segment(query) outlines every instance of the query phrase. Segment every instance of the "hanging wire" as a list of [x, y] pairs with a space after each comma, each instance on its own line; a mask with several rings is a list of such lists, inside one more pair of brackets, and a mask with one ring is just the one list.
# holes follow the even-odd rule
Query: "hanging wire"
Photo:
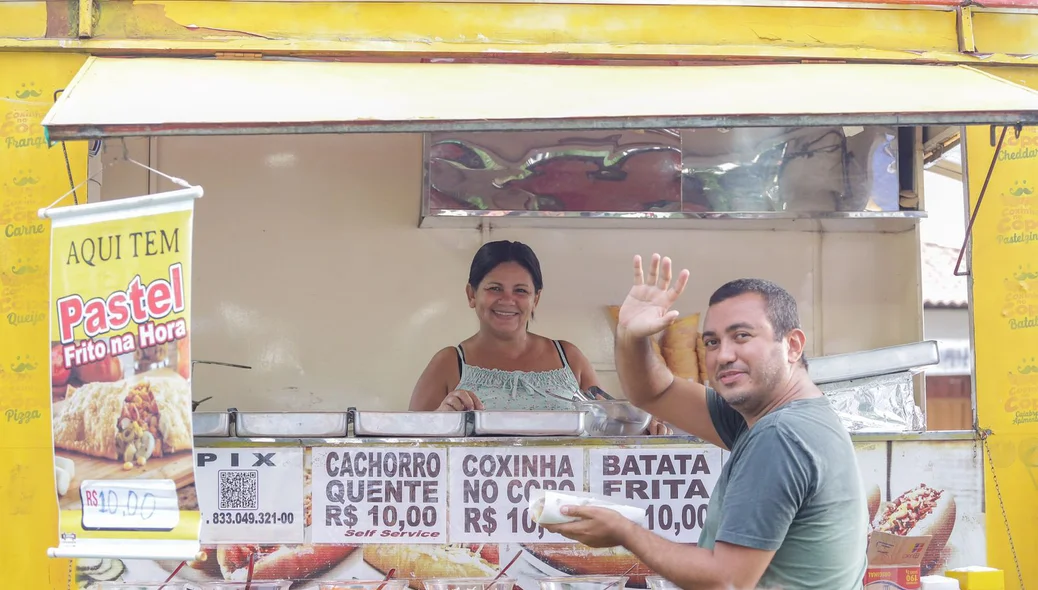
[[123, 159], [127, 161], [143, 168], [151, 172], [159, 175], [184, 188], [191, 188], [194, 186], [183, 179], [166, 174], [149, 166], [139, 162], [129, 156], [128, 149], [124, 138], [121, 138], [123, 154]]
[[[73, 201], [74, 205], [79, 205], [77, 190], [78, 186], [82, 186], [85, 182], [77, 186], [74, 181], [67, 149], [66, 142], [62, 140], [61, 144], [67, 171], [69, 182], [73, 190], [69, 191], [73, 194]], [[56, 104], [59, 95], [65, 90], [63, 89], [59, 89], [54, 92], [53, 99]], [[62, 197], [63, 198], [69, 194], [67, 193]]]
[[[41, 210], [48, 210], [54, 207], [63, 200], [70, 195], [74, 195], [74, 205], [79, 205], [77, 191], [90, 182], [94, 182], [100, 184], [96, 179], [104, 170], [111, 167], [119, 161], [125, 161], [136, 165], [146, 169], [167, 179], [176, 184], [185, 188], [191, 188], [194, 186], [185, 180], [180, 178], [169, 175], [148, 166], [135, 160], [129, 156], [127, 147], [124, 138], [122, 141], [122, 156], [106, 164], [78, 184], [72, 184], [72, 176], [69, 164], [69, 174], [71, 189], [62, 195]], [[68, 165], [68, 159], [66, 154], [66, 162]]]

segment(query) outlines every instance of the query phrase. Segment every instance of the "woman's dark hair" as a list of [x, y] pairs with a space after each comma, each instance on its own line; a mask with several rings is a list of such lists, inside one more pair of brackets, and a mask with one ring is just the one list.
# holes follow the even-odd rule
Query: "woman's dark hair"
[[468, 283], [473, 289], [477, 289], [479, 285], [489, 272], [501, 264], [511, 262], [517, 263], [530, 273], [533, 281], [535, 292], [541, 292], [543, 285], [543, 279], [538, 258], [530, 247], [520, 242], [502, 240], [487, 243], [482, 246], [473, 257], [470, 268]]

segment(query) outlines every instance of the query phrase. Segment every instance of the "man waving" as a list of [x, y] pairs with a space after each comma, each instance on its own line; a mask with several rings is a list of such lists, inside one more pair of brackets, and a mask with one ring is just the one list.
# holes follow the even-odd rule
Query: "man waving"
[[585, 507], [563, 508], [578, 521], [545, 527], [593, 547], [624, 546], [659, 574], [686, 590], [749, 590], [757, 588], [792, 590], [860, 590], [866, 567], [867, 509], [854, 450], [847, 430], [809, 376], [804, 355], [806, 337], [800, 326], [795, 299], [781, 287], [764, 280], [742, 279], [727, 283], [711, 295], [703, 326], [707, 373], [712, 389], [674, 376], [653, 352], [650, 339], [679, 316], [671, 307], [686, 286], [690, 274], [684, 269], [672, 283], [671, 260], [653, 255], [646, 280], [640, 257], [634, 258], [634, 284], [619, 312], [615, 351], [617, 372], [628, 399], [637, 406], [702, 439], [732, 451], [710, 499], [707, 518], [697, 547], [670, 542], [608, 510]]

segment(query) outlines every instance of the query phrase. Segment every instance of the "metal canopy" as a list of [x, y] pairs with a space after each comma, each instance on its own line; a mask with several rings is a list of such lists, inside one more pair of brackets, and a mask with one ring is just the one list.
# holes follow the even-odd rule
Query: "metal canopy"
[[857, 124], [914, 125], [1038, 124], [1038, 92], [966, 66], [879, 64], [791, 64], [700, 66], [620, 66], [417, 63], [356, 63], [309, 61], [90, 57], [43, 121], [51, 141], [144, 135], [193, 135], [510, 130], [840, 125]]

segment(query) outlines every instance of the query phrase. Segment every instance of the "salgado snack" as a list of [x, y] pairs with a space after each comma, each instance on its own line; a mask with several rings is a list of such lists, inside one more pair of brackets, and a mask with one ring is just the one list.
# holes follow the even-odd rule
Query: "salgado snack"
[[148, 459], [192, 449], [190, 405], [190, 390], [186, 381], [179, 377], [171, 378], [144, 377], [135, 382], [92, 383], [71, 391], [67, 396], [63, 409], [55, 419], [54, 430], [54, 444], [58, 448], [134, 465], [144, 465]]

